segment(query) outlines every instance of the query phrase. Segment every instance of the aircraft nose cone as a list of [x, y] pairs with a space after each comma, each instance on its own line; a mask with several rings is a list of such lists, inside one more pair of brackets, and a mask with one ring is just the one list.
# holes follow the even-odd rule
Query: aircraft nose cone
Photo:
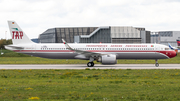
[[169, 57], [170, 58], [176, 57], [177, 56], [177, 52], [175, 51], [171, 51]]
[[177, 52], [175, 50], [172, 55], [172, 57], [176, 57], [177, 56]]

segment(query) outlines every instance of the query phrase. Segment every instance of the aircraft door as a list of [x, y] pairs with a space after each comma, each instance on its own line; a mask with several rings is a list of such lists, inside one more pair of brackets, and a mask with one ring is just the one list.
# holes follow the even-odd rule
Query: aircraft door
[[156, 53], [154, 54], [159, 54], [161, 47], [159, 45], [155, 45], [155, 51]]
[[155, 45], [155, 50], [159, 52], [160, 51], [160, 47], [157, 45]]
[[32, 53], [35, 53], [36, 51], [36, 45], [32, 45]]

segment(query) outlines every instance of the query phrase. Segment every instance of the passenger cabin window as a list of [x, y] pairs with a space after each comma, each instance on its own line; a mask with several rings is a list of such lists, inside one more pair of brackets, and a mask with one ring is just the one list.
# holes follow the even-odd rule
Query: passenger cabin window
[[169, 50], [169, 48], [165, 48], [165, 50]]

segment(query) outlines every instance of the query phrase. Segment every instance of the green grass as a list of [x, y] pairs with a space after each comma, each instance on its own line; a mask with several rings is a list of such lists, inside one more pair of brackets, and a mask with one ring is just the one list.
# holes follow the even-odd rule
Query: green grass
[[121, 100], [126, 101], [136, 101], [141, 100], [148, 101], [146, 100], [157, 101], [175, 101], [180, 100], [180, 70], [133, 70], [129, 69], [125, 70], [119, 70], [107, 69], [103, 70], [95, 69], [87, 69], [83, 70], [0, 70], [0, 101], [21, 100], [26, 101], [32, 101], [31, 99], [39, 98], [39, 101], [65, 101], [63, 100], [71, 101], [75, 100], [80, 101], [117, 101]]
[[[19, 53], [14, 52], [7, 50], [3, 50], [4, 54], [5, 55], [0, 55], [0, 64], [86, 64], [90, 61], [89, 60], [85, 60], [71, 59], [48, 59], [36, 57], [33, 57]], [[117, 60], [117, 63], [120, 64], [155, 64], [155, 60], [127, 60], [121, 59], [123, 60]], [[158, 61], [160, 65], [161, 64], [180, 64], [180, 52], [177, 57], [169, 59], [162, 59]], [[95, 64], [101, 64], [99, 63], [95, 61], [94, 60]]]

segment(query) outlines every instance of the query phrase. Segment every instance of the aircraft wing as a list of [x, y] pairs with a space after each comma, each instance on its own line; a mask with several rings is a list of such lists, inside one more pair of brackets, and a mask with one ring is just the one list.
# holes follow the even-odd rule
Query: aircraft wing
[[80, 54], [82, 54], [87, 57], [93, 56], [94, 58], [94, 56], [97, 57], [102, 55], [106, 55], [108, 54], [104, 54], [93, 52], [92, 52], [81, 50], [74, 49], [70, 47], [64, 39], [62, 39], [62, 40], [65, 45], [67, 49], [74, 51]]

